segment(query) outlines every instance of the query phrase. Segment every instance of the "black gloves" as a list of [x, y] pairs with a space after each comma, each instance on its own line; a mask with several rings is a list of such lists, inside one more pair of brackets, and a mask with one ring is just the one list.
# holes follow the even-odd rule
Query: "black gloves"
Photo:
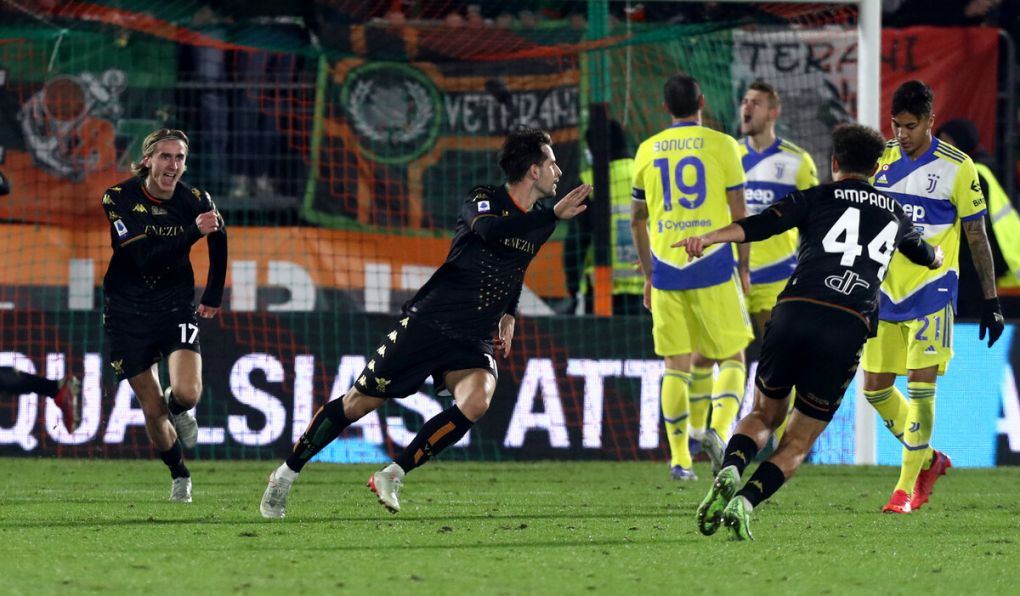
[[979, 340], [984, 340], [987, 331], [988, 334], [988, 347], [991, 347], [1001, 335], [1004, 329], [1004, 320], [998, 298], [990, 298], [984, 300], [979, 330]]

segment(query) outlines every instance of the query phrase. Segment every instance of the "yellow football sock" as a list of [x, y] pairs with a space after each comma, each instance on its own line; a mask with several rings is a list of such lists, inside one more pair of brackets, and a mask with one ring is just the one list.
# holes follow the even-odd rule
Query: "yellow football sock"
[[696, 366], [692, 368], [690, 388], [690, 432], [692, 437], [698, 440], [702, 439], [707, 428], [711, 402], [712, 387], [714, 379], [713, 367], [700, 367]]
[[935, 383], [908, 382], [908, 391], [910, 401], [907, 415], [908, 425], [904, 435], [903, 459], [898, 483], [895, 488], [912, 494], [917, 477], [925, 462], [931, 459], [932, 452], [929, 444], [933, 429], [935, 410]]
[[776, 447], [779, 444], [787, 426], [788, 421], [794, 405], [795, 389], [791, 389], [789, 396], [789, 398], [787, 414], [778, 428], [774, 431], [775, 443]]
[[746, 382], [746, 369], [744, 363], [734, 360], [726, 360], [721, 363], [719, 373], [713, 385], [712, 400], [711, 428], [715, 430], [723, 441], [727, 441], [730, 435], [732, 425], [738, 414], [745, 390]]
[[904, 434], [909, 406], [906, 399], [894, 385], [887, 388], [873, 391], [864, 390], [864, 394], [867, 400], [877, 411], [883, 420], [886, 427], [900, 442], [904, 442]]
[[661, 392], [661, 403], [671, 455], [671, 466], [680, 466], [689, 469], [693, 466], [688, 444], [689, 402], [689, 387], [691, 380], [690, 373], [675, 369], [667, 368], [662, 379]]

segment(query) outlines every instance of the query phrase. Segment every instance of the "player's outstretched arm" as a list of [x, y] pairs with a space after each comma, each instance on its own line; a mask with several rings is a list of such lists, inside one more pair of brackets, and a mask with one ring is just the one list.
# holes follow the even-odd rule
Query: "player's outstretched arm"
[[744, 228], [736, 223], [732, 223], [724, 227], [699, 236], [695, 236], [683, 239], [671, 245], [674, 248], [685, 248], [688, 254], [688, 260], [691, 261], [695, 258], [703, 256], [705, 249], [714, 244], [729, 242], [744, 242], [745, 238]]

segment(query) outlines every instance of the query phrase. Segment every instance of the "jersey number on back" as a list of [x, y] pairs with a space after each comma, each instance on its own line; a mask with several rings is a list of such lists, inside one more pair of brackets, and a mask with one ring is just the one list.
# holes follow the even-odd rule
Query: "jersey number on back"
[[[672, 211], [672, 191], [674, 184], [682, 195], [678, 200], [679, 204], [688, 209], [694, 209], [698, 207], [705, 201], [706, 193], [705, 166], [697, 156], [686, 156], [678, 162], [672, 172], [669, 171], [669, 158], [662, 158], [654, 160], [653, 165], [659, 170], [661, 183], [663, 191], [664, 211]], [[687, 180], [693, 177], [693, 181], [688, 184]], [[693, 201], [688, 197], [693, 196]]]
[[[852, 267], [857, 257], [861, 256], [863, 249], [859, 242], [860, 216], [860, 210], [854, 207], [848, 207], [825, 235], [822, 241], [823, 249], [828, 253], [842, 253], [840, 264], [845, 267]], [[896, 221], [890, 221], [867, 245], [868, 257], [882, 265], [878, 272], [878, 279], [882, 280], [895, 248], [895, 239], [898, 228]]]

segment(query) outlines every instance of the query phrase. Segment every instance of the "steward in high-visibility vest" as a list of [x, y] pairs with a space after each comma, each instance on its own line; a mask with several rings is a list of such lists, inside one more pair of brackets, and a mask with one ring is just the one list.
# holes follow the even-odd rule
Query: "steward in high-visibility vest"
[[1020, 216], [1012, 204], [1010, 199], [990, 168], [983, 163], [974, 162], [985, 193], [988, 215], [991, 221], [991, 235], [1003, 257], [1007, 270], [997, 278], [997, 285], [1000, 289], [1007, 288], [1020, 288]]

